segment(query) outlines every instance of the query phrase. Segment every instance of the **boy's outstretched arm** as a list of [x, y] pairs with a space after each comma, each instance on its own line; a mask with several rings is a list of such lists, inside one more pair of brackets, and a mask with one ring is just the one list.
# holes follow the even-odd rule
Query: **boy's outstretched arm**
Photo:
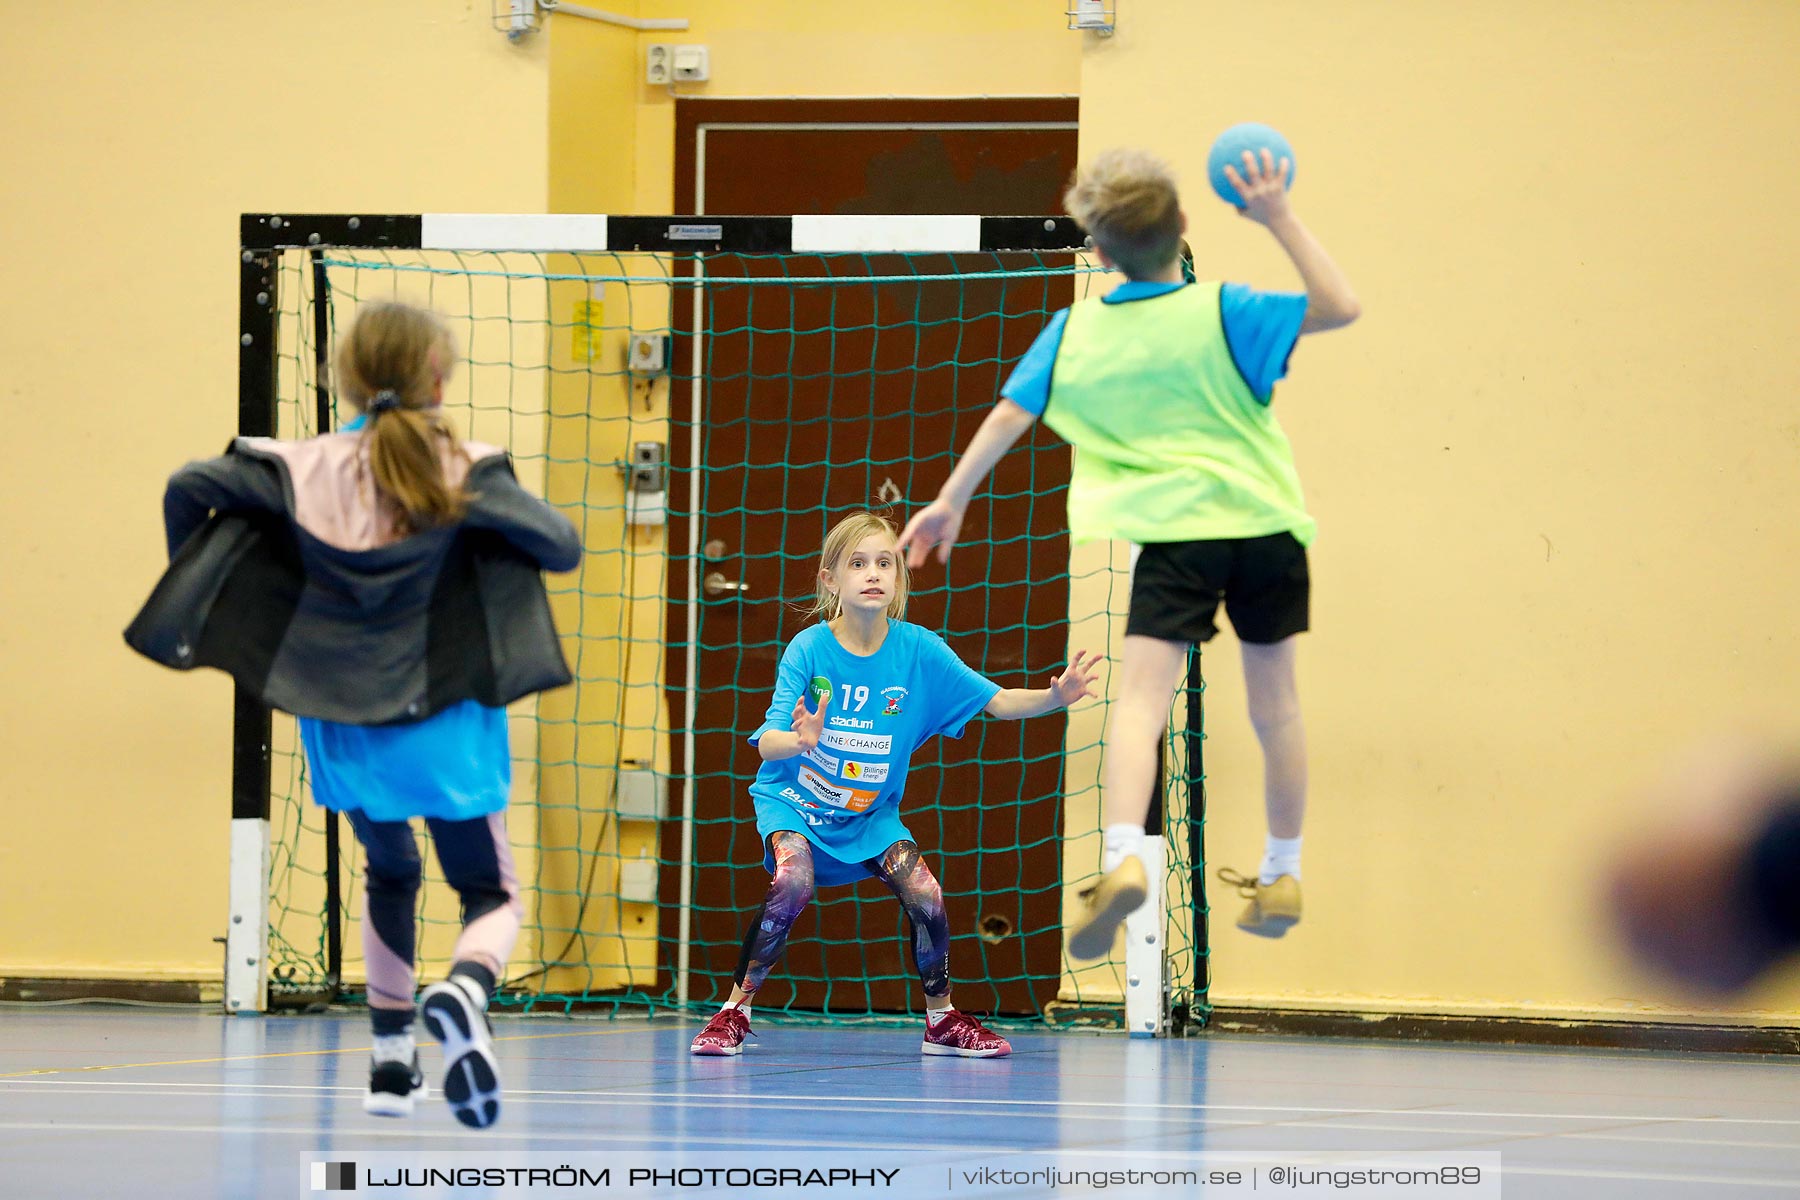
[[1328, 253], [1292, 211], [1286, 188], [1291, 165], [1285, 158], [1278, 164], [1265, 148], [1260, 164], [1252, 153], [1245, 150], [1243, 171], [1227, 164], [1224, 171], [1243, 199], [1241, 215], [1266, 227], [1290, 257], [1301, 276], [1308, 297], [1307, 311], [1300, 329], [1302, 335], [1342, 327], [1359, 318], [1362, 308], [1346, 277]]
[[1092, 687], [1102, 657], [1098, 654], [1078, 650], [1064, 672], [1052, 677], [1050, 688], [1041, 690], [1029, 689], [1003, 689], [992, 698], [984, 709], [988, 715], [1001, 719], [1021, 719], [1065, 708], [1084, 698], [1095, 698], [1099, 695]]
[[967, 504], [975, 488], [999, 460], [1037, 419], [1035, 415], [1004, 396], [983, 422], [935, 500], [909, 520], [896, 545], [905, 552], [909, 569], [922, 566], [934, 545], [938, 548], [938, 562], [946, 562], [957, 540]]

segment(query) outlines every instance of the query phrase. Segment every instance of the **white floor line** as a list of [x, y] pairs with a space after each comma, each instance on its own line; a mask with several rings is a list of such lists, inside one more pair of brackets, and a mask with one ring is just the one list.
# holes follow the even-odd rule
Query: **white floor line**
[[[471, 1137], [462, 1127], [422, 1128], [405, 1122], [363, 1117], [357, 1112], [354, 1128], [347, 1124], [329, 1126], [209, 1125], [77, 1122], [0, 1122], [0, 1132], [12, 1130], [42, 1132], [149, 1134], [191, 1133], [259, 1138], [277, 1134], [333, 1143], [347, 1137], [411, 1141], [416, 1139], [445, 1140], [470, 1145]], [[947, 1154], [986, 1152], [982, 1147], [963, 1143], [826, 1142], [814, 1138], [786, 1140], [757, 1137], [703, 1136], [677, 1130], [664, 1134], [645, 1131], [623, 1133], [593, 1132], [520, 1132], [491, 1128], [480, 1132], [479, 1141], [583, 1143], [625, 1143], [646, 1148], [699, 1149], [709, 1146], [732, 1147], [761, 1147], [823, 1151], [887, 1151], [917, 1149]]]
[[[1725, 1115], [1637, 1114], [1590, 1114], [1586, 1112], [1518, 1112], [1514, 1110], [1474, 1110], [1423, 1105], [1412, 1108], [1338, 1108], [1326, 1105], [1230, 1105], [1213, 1101], [1101, 1101], [1097, 1099], [1018, 1099], [1007, 1097], [847, 1096], [843, 1094], [786, 1094], [782, 1096], [733, 1096], [716, 1092], [671, 1092], [646, 1088], [642, 1090], [555, 1090], [551, 1088], [508, 1088], [508, 1099], [531, 1097], [543, 1103], [570, 1103], [574, 1105], [612, 1105], [689, 1106], [696, 1108], [735, 1108], [751, 1101], [766, 1108], [828, 1105], [883, 1112], [896, 1105], [983, 1110], [1014, 1108], [1034, 1112], [1048, 1108], [1100, 1109], [1123, 1114], [1182, 1114], [1186, 1112], [1255, 1112], [1355, 1117], [1472, 1117], [1505, 1121], [1595, 1121], [1599, 1123], [1748, 1124], [1755, 1126], [1800, 1126], [1800, 1120], [1789, 1117], [1729, 1117]], [[224, 1090], [287, 1090], [309, 1094], [324, 1092], [363, 1092], [357, 1085], [307, 1085], [303, 1083], [233, 1083], [73, 1079], [27, 1078], [0, 1081], [17, 1088], [133, 1088], [148, 1097], [158, 1093], [145, 1088], [183, 1088], [192, 1092], [220, 1092]], [[183, 1090], [165, 1090], [169, 1096], [181, 1096]]]

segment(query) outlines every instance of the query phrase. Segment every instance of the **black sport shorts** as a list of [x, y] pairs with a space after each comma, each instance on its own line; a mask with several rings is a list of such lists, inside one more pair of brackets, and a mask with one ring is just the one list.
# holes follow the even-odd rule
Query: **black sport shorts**
[[1261, 537], [1144, 544], [1134, 570], [1126, 634], [1184, 643], [1206, 642], [1217, 633], [1215, 615], [1222, 600], [1237, 636], [1244, 643], [1271, 644], [1308, 629], [1310, 580], [1305, 549], [1290, 532]]

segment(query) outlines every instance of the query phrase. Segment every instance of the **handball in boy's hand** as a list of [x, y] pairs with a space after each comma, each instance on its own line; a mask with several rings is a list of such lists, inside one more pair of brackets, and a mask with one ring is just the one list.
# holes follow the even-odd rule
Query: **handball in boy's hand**
[[1243, 208], [1243, 198], [1226, 173], [1225, 168], [1230, 165], [1242, 179], [1245, 172], [1244, 153], [1249, 150], [1261, 163], [1262, 153], [1266, 148], [1277, 169], [1284, 158], [1289, 162], [1287, 186], [1291, 188], [1297, 169], [1292, 149], [1282, 134], [1267, 125], [1251, 122], [1233, 126], [1222, 133], [1214, 143], [1208, 157], [1208, 173], [1211, 186], [1222, 199], [1235, 207]]

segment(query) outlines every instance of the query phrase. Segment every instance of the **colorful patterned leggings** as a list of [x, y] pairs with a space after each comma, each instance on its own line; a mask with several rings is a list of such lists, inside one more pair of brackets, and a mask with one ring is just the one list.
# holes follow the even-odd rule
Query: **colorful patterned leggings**
[[[745, 936], [735, 981], [746, 993], [755, 994], [784, 951], [791, 928], [814, 893], [814, 872], [811, 846], [802, 833], [778, 830], [768, 836], [776, 867], [769, 889]], [[921, 858], [915, 843], [906, 839], [890, 846], [879, 859], [870, 859], [863, 865], [898, 898], [911, 924], [914, 964], [928, 997], [940, 997], [949, 993], [949, 933], [940, 884]]]

